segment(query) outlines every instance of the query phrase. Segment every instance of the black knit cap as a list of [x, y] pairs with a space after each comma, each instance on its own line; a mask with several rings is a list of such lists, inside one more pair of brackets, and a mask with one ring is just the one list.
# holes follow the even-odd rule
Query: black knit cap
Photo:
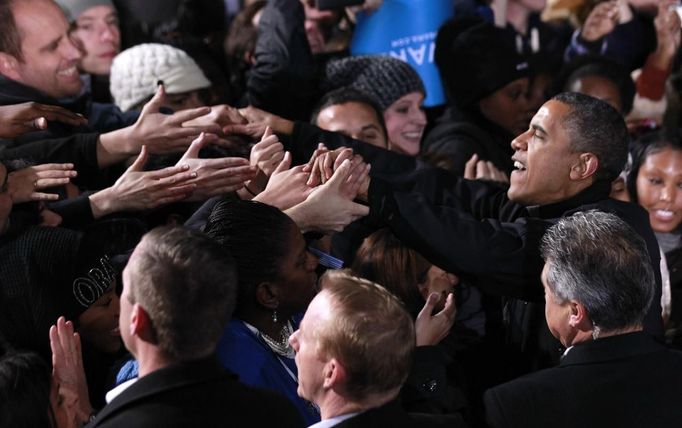
[[414, 69], [404, 61], [388, 56], [355, 56], [329, 62], [326, 67], [325, 76], [321, 85], [323, 91], [328, 92], [343, 87], [351, 87], [373, 98], [383, 113], [392, 104], [403, 96], [413, 92], [419, 92], [426, 96], [425, 88], [421, 79]]
[[8, 341], [18, 348], [32, 349], [46, 356], [49, 351], [48, 329], [62, 315], [74, 321], [102, 295], [120, 272], [121, 266], [117, 268], [110, 262], [109, 257], [125, 252], [133, 248], [143, 235], [145, 229], [139, 221], [115, 219], [93, 224], [82, 232], [62, 228], [46, 227], [32, 227], [10, 241], [4, 243], [0, 249], [0, 299], [3, 303], [3, 312], [0, 316], [0, 329]]
[[513, 38], [506, 31], [477, 18], [461, 18], [447, 21], [439, 31], [436, 42], [435, 60], [451, 103], [461, 108], [471, 107], [477, 102], [517, 79], [529, 76], [528, 62], [516, 51]]

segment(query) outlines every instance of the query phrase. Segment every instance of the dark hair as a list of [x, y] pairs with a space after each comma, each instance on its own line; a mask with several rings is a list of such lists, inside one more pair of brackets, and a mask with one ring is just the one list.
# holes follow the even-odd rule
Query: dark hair
[[50, 418], [51, 413], [50, 398], [51, 376], [50, 369], [43, 359], [33, 352], [17, 352], [11, 351], [0, 357], [0, 426], [7, 427], [46, 428], [54, 425]]
[[258, 37], [258, 27], [253, 25], [252, 21], [255, 15], [267, 5], [267, 0], [258, 0], [247, 6], [240, 12], [236, 16], [230, 25], [228, 33], [224, 40], [224, 49], [228, 66], [229, 74], [229, 81], [233, 95], [237, 98], [243, 94], [246, 90], [246, 72], [251, 68], [252, 64], [246, 60], [247, 55], [254, 53], [256, 44]]
[[563, 218], [546, 232], [541, 243], [541, 253], [548, 266], [547, 285], [552, 291], [558, 303], [573, 299], [584, 305], [592, 322], [604, 332], [642, 325], [643, 320], [653, 300], [655, 284], [654, 275], [646, 243], [628, 224], [613, 214], [591, 210]]
[[234, 261], [223, 247], [199, 232], [183, 228], [160, 227], [146, 234], [134, 252], [126, 269], [130, 270], [130, 284], [126, 283], [124, 287], [130, 287], [128, 297], [131, 303], [139, 303], [151, 318], [158, 345], [164, 354], [176, 361], [183, 361], [205, 357], [213, 352], [221, 334], [230, 318], [235, 305], [236, 281]]
[[431, 264], [415, 251], [404, 245], [388, 228], [383, 228], [366, 237], [356, 254], [351, 269], [354, 274], [383, 286], [400, 299], [411, 310], [423, 305], [423, 299], [418, 289], [418, 285], [424, 281]]
[[667, 149], [675, 151], [682, 151], [682, 132], [678, 129], [668, 129], [646, 134], [631, 144], [630, 151], [632, 158], [632, 164], [627, 174], [626, 184], [628, 192], [633, 202], [638, 203], [637, 187], [636, 183], [640, 168], [649, 156], [660, 152]]
[[219, 243], [231, 253], [236, 262], [238, 281], [237, 307], [240, 308], [249, 303], [255, 301], [256, 287], [261, 283], [278, 279], [282, 262], [289, 252], [289, 238], [292, 228], [296, 226], [292, 219], [277, 208], [269, 205], [251, 201], [246, 201], [224, 199], [214, 206], [203, 229], [205, 234]]
[[560, 102], [570, 107], [570, 112], [563, 117], [563, 127], [569, 133], [571, 149], [577, 152], [586, 152], [593, 153], [598, 158], [599, 166], [595, 176], [597, 181], [605, 180], [611, 182], [619, 175], [627, 161], [629, 136], [623, 117], [619, 112], [607, 103], [587, 95], [573, 92], [565, 92], [554, 96], [551, 100]]
[[566, 90], [570, 90], [571, 86], [581, 79], [590, 76], [597, 76], [611, 81], [618, 89], [621, 107], [623, 116], [625, 116], [631, 111], [633, 104], [636, 91], [635, 85], [627, 69], [617, 62], [602, 56], [579, 56], [567, 66], [564, 72], [564, 82], [558, 92]]
[[311, 123], [316, 124], [320, 112], [325, 109], [331, 106], [344, 104], [354, 102], [368, 105], [374, 113], [386, 138], [388, 134], [382, 112], [378, 104], [372, 98], [356, 89], [349, 87], [342, 87], [329, 92], [324, 95], [315, 107], [311, 116]]
[[22, 59], [21, 41], [21, 37], [14, 18], [13, 12], [14, 0], [0, 0], [0, 27], [3, 31], [0, 31], [0, 51], [12, 56], [20, 60]]

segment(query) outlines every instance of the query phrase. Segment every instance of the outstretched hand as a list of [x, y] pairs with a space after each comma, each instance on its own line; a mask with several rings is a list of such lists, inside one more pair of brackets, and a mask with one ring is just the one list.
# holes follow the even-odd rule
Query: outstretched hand
[[218, 137], [202, 133], [198, 138], [194, 140], [176, 166], [188, 166], [194, 177], [187, 183], [196, 186], [189, 200], [204, 200], [217, 195], [232, 192], [242, 188], [245, 182], [256, 177], [257, 168], [249, 165], [249, 161], [243, 158], [235, 157], [212, 158], [208, 159], [199, 158], [199, 152], [206, 145]]
[[56, 121], [75, 126], [80, 126], [87, 123], [87, 119], [81, 115], [72, 112], [61, 107], [30, 102], [20, 104], [0, 106], [0, 138], [14, 138], [28, 132], [46, 129], [49, 121]]
[[589, 43], [600, 39], [613, 31], [618, 24], [619, 20], [619, 11], [620, 7], [617, 0], [611, 0], [596, 5], [589, 14], [581, 30], [580, 36]]
[[305, 166], [301, 165], [291, 168], [291, 156], [290, 152], [286, 152], [282, 160], [272, 174], [264, 191], [253, 199], [274, 206], [282, 210], [286, 210], [304, 201], [312, 193], [314, 189], [307, 185], [309, 174], [303, 170]]
[[182, 164], [153, 171], [143, 171], [148, 156], [146, 146], [143, 146], [139, 155], [133, 164], [123, 173], [112, 187], [105, 189], [90, 196], [91, 205], [94, 217], [98, 218], [114, 212], [127, 211], [137, 211], [155, 208], [159, 206], [188, 198], [198, 186], [189, 181], [196, 177], [196, 173], [191, 171], [189, 164]]
[[327, 232], [341, 231], [350, 223], [369, 214], [369, 207], [356, 203], [353, 200], [365, 176], [369, 171], [367, 164], [360, 168], [354, 168], [351, 160], [345, 159], [335, 171], [329, 181], [322, 185], [315, 188], [305, 201], [286, 212], [297, 222], [302, 231], [312, 231]]
[[505, 184], [509, 184], [509, 177], [495, 166], [492, 162], [488, 161], [480, 160], [477, 154], [473, 154], [469, 160], [465, 165], [464, 178], [472, 180], [481, 180], [497, 182]]
[[41, 190], [48, 189], [57, 186], [61, 186], [69, 183], [71, 179], [77, 176], [77, 172], [73, 169], [74, 165], [69, 163], [63, 164], [44, 164], [26, 167], [12, 172], [9, 175], [8, 182], [9, 190], [12, 200], [16, 204], [31, 201], [53, 201], [59, 198], [58, 194], [41, 192]]
[[87, 422], [92, 411], [92, 407], [89, 400], [88, 389], [83, 366], [80, 338], [78, 333], [74, 332], [72, 321], [66, 321], [64, 317], [59, 317], [56, 324], [49, 329], [50, 345], [52, 353], [53, 381], [57, 386], [59, 392], [65, 399], [62, 404], [70, 415], [74, 411], [76, 420], [81, 425]]
[[137, 121], [131, 128], [129, 138], [135, 140], [140, 145], [146, 145], [151, 154], [171, 153], [186, 150], [190, 143], [203, 132], [217, 134], [222, 130], [218, 124], [212, 123], [193, 126], [189, 125], [185, 126], [183, 124], [211, 113], [211, 107], [201, 107], [182, 111], [169, 115], [161, 113], [160, 108], [165, 104], [165, 90], [163, 85], [159, 85], [156, 94], [143, 108]]
[[454, 323], [456, 312], [456, 308], [454, 300], [454, 296], [451, 292], [447, 298], [444, 308], [433, 316], [433, 311], [440, 299], [439, 293], [431, 293], [428, 298], [423, 308], [418, 315], [415, 321], [416, 342], [417, 346], [427, 346], [436, 345], [448, 335]]

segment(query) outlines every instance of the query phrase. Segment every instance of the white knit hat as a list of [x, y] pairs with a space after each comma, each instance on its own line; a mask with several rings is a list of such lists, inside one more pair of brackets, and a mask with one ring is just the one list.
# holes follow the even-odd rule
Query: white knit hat
[[127, 49], [116, 56], [112, 64], [110, 76], [110, 90], [117, 106], [123, 111], [127, 111], [155, 94], [158, 81], [163, 81], [167, 94], [177, 94], [210, 87], [211, 83], [193, 59], [183, 51], [170, 45], [158, 44], [142, 44]]

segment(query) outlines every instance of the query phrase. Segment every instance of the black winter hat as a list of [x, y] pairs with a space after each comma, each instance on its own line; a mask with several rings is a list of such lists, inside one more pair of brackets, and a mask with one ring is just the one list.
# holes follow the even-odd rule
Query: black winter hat
[[436, 42], [435, 60], [451, 103], [461, 108], [470, 107], [482, 99], [515, 80], [529, 75], [529, 67], [527, 62], [517, 51], [513, 40], [505, 30], [476, 18], [461, 18], [448, 21], [439, 31]]
[[383, 113], [389, 106], [403, 96], [413, 92], [419, 92], [426, 96], [425, 88], [421, 79], [415, 70], [405, 62], [389, 56], [354, 56], [332, 61], [327, 64], [325, 72], [325, 77], [322, 82], [322, 89], [327, 92], [343, 87], [350, 87], [372, 97]]
[[144, 229], [139, 221], [115, 219], [93, 224], [82, 232], [52, 227], [31, 227], [16, 237], [3, 243], [0, 247], [0, 301], [4, 309], [0, 315], [0, 331], [14, 347], [30, 349], [46, 355], [49, 351], [48, 329], [62, 315], [74, 321], [104, 293], [118, 273], [108, 258], [133, 248], [143, 235]]

